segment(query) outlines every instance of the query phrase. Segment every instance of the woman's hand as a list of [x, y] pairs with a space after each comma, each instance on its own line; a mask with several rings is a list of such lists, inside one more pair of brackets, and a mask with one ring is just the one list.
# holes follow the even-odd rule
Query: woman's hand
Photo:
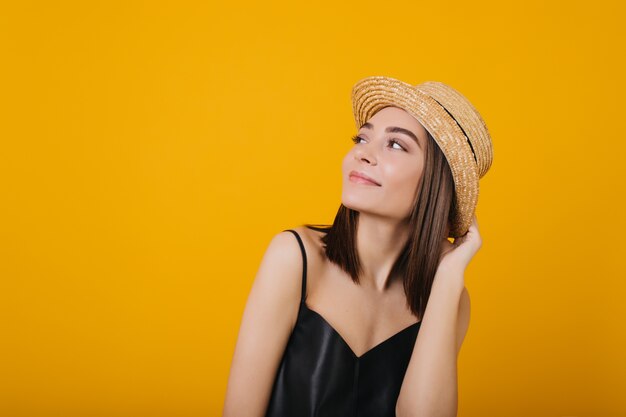
[[479, 233], [476, 215], [474, 215], [471, 223], [466, 234], [461, 237], [455, 239], [454, 244], [445, 239], [440, 260], [439, 267], [449, 268], [460, 271], [464, 271], [475, 254], [480, 248], [482, 244], [482, 240]]

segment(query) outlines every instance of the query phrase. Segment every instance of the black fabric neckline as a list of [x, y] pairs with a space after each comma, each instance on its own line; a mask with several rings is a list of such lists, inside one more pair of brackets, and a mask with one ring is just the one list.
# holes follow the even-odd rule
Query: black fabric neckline
[[350, 351], [355, 359], [361, 359], [366, 356], [370, 353], [376, 350], [380, 349], [393, 340], [406, 332], [419, 325], [421, 325], [421, 320], [410, 325], [401, 330], [369, 349], [365, 352], [359, 356], [358, 356], [341, 335], [320, 313], [308, 307], [308, 305], [303, 301], [300, 305], [306, 310], [307, 310], [317, 317], [328, 327], [332, 330], [332, 331], [349, 351]]

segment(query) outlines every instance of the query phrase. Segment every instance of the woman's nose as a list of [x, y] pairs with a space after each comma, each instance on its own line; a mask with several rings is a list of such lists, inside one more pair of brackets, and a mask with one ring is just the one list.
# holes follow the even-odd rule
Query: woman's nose
[[358, 148], [355, 152], [355, 158], [360, 161], [362, 160], [367, 162], [373, 165], [376, 165], [376, 159], [372, 152], [364, 146], [362, 144], [362, 146]]

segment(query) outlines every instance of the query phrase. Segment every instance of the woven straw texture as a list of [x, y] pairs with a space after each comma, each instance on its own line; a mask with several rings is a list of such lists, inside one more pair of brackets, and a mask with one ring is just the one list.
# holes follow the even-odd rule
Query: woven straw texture
[[477, 205], [479, 190], [479, 179], [483, 177], [490, 168], [493, 158], [493, 149], [490, 135], [483, 119], [473, 105], [466, 98], [453, 88], [441, 82], [427, 81], [415, 86], [393, 78], [382, 76], [372, 76], [359, 80], [352, 88], [352, 102], [355, 124], [358, 129], [378, 111], [387, 106], [400, 107], [416, 118], [421, 125], [430, 133], [444, 154], [450, 166], [454, 180], [456, 193], [456, 203], [458, 211], [450, 230], [450, 237], [460, 237], [466, 233], [470, 225]]

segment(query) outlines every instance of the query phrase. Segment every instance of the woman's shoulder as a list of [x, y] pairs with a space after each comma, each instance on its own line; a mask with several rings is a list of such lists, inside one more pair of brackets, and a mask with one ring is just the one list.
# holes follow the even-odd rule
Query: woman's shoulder
[[[264, 256], [270, 258], [271, 264], [282, 264], [293, 269], [294, 266], [298, 266], [302, 271], [303, 257], [305, 255], [307, 262], [307, 269], [315, 269], [323, 263], [326, 257], [325, 250], [322, 238], [326, 233], [322, 230], [315, 230], [310, 228], [305, 225], [298, 225], [296, 226], [283, 228], [275, 233], [270, 239], [265, 252]], [[298, 241], [291, 231], [295, 231], [300, 239]], [[301, 241], [303, 247], [299, 246]], [[301, 252], [304, 248], [304, 254]]]
[[[324, 244], [321, 239], [326, 233], [321, 230], [316, 230], [312, 229], [306, 225], [299, 225], [294, 227], [286, 228], [278, 234], [291, 236], [284, 236], [285, 244], [290, 246], [290, 250], [286, 251], [286, 256], [297, 256], [297, 261], [302, 267], [303, 263], [303, 256], [306, 256], [307, 264], [307, 276], [315, 280], [316, 276], [324, 272], [327, 265]], [[304, 255], [293, 233], [288, 231], [289, 229], [295, 231], [301, 239], [304, 250]]]
[[290, 232], [282, 231], [273, 235], [268, 243], [263, 256], [259, 270], [257, 280], [260, 278], [263, 282], [267, 281], [267, 285], [283, 288], [290, 287], [288, 293], [297, 294], [295, 282], [300, 281], [294, 279], [300, 276], [302, 268], [301, 255], [301, 251]]

